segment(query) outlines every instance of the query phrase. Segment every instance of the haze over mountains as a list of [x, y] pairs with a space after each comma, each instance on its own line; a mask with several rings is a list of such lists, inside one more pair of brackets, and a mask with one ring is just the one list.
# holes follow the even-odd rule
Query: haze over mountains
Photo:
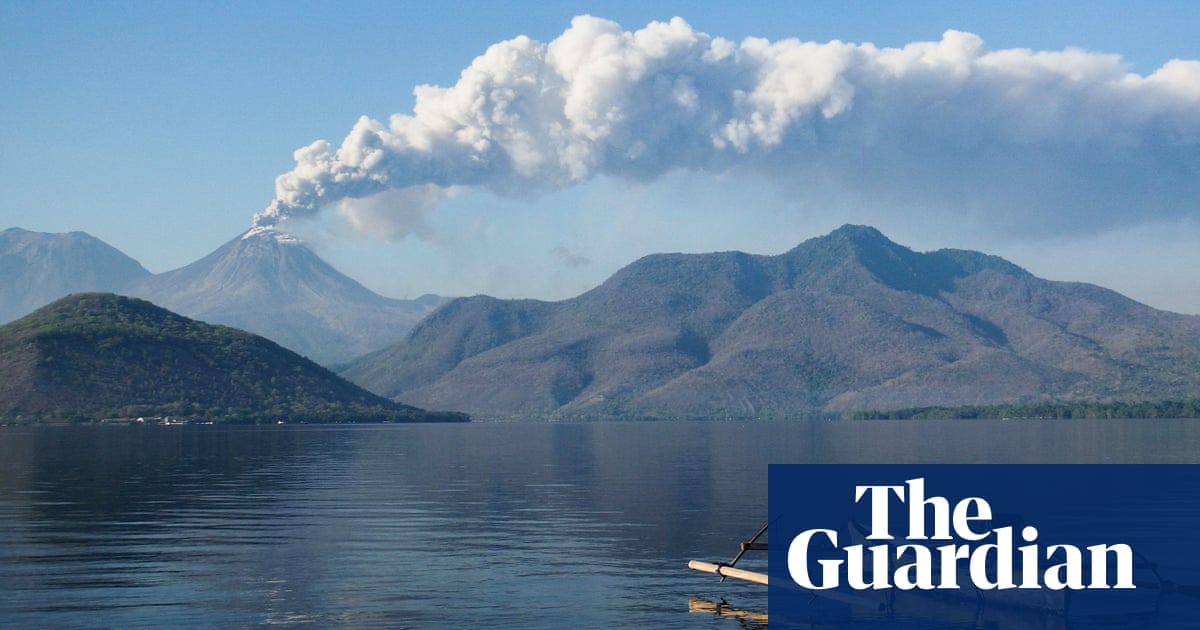
[[462, 411], [477, 417], [779, 417], [860, 410], [1040, 402], [1176, 400], [1200, 398], [1200, 317], [1159, 311], [1094, 285], [1043, 280], [1005, 260], [977, 252], [950, 249], [920, 254], [893, 242], [871, 227], [846, 226], [774, 257], [731, 252], [704, 254], [654, 254], [632, 263], [589, 292], [558, 302], [471, 297], [449, 301], [432, 296], [413, 301], [384, 299], [336, 271], [298, 241], [268, 228], [254, 228], [189, 266], [154, 276], [123, 254], [84, 234], [48, 235], [11, 229], [0, 234], [0, 293], [9, 312], [62, 292], [103, 288], [146, 298], [177, 313], [258, 333], [325, 364], [347, 361], [342, 376], [380, 395], [426, 408]]
[[100, 240], [82, 232], [59, 234], [33, 232], [17, 228], [0, 231], [0, 324], [15, 319], [70, 293], [90, 291], [118, 291], [136, 281], [152, 275], [141, 264]]
[[154, 275], [123, 253], [84, 233], [52, 234], [13, 229], [0, 232], [0, 323], [16, 318], [67, 294], [91, 291], [113, 292], [142, 297], [180, 314], [208, 322], [229, 325], [259, 334], [322, 364], [342, 362], [397, 341], [417, 322], [446, 299], [438, 296], [424, 296], [415, 300], [395, 300], [374, 293], [332, 268], [302, 243], [273, 230], [255, 229], [237, 237], [204, 258], [182, 268]]
[[274, 230], [255, 228], [225, 244], [211, 254], [182, 268], [142, 279], [126, 288], [126, 292], [187, 316], [240, 328], [262, 335], [320, 363], [329, 364], [347, 360], [394, 343], [445, 299], [437, 296], [426, 296], [413, 300], [399, 300], [381, 297], [333, 268], [299, 241]]
[[565, 301], [503, 300], [482, 296], [453, 300], [422, 322], [399, 344], [356, 361], [343, 375], [375, 392], [421, 406], [465, 411], [475, 416], [612, 417], [765, 417], [851, 410], [1047, 401], [1180, 399], [1200, 397], [1200, 317], [1158, 311], [1095, 285], [1042, 280], [1004, 259], [970, 251], [913, 252], [869, 227], [846, 226], [775, 257], [735, 253], [651, 255], [634, 262], [591, 291]]

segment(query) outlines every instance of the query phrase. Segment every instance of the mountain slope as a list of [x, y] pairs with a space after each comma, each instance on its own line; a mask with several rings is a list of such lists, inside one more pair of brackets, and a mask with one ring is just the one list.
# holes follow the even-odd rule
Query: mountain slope
[[82, 232], [58, 233], [43, 233], [11, 228], [0, 232], [0, 323], [15, 319], [68, 294], [89, 291], [119, 291], [122, 287], [150, 275], [139, 263], [102, 241]]
[[846, 226], [775, 257], [736, 253], [652, 255], [631, 264], [594, 289], [570, 300], [552, 303], [471, 298], [453, 302], [432, 314], [399, 344], [356, 361], [342, 374], [371, 390], [427, 406], [458, 409], [481, 415], [785, 416], [811, 412], [1030, 401], [1180, 398], [1200, 396], [1200, 317], [1160, 312], [1096, 286], [1042, 280], [998, 257], [958, 249], [919, 253], [892, 242], [871, 227]]
[[417, 322], [445, 300], [433, 295], [411, 301], [390, 299], [377, 295], [334, 269], [300, 242], [275, 231], [256, 228], [229, 242], [201, 260], [179, 269], [147, 278], [127, 288], [127, 292], [193, 318], [237, 327], [269, 338], [322, 364], [337, 363], [395, 343]]
[[460, 416], [427, 412], [379, 398], [339, 378], [331, 372], [263, 338], [230, 328], [193, 321], [138, 299], [96, 293], [68, 296], [0, 329], [0, 420], [68, 420], [147, 415], [170, 415], [239, 422], [279, 420], [341, 421], [384, 420], [409, 421], [464, 420]]

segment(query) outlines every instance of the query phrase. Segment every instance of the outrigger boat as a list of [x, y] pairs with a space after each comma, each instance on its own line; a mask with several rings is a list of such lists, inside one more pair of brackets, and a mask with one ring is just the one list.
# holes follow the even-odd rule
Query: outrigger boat
[[728, 577], [744, 580], [766, 586], [768, 585], [768, 576], [763, 573], [739, 569], [734, 566], [748, 551], [768, 551], [768, 542], [757, 542], [768, 530], [769, 524], [763, 526], [749, 541], [740, 543], [740, 548], [738, 552], [729, 563], [713, 563], [695, 560], [689, 561], [689, 569], [720, 575], [723, 581]]
[[[758, 530], [749, 540], [739, 544], [739, 552], [727, 563], [717, 563], [695, 560], [689, 561], [688, 568], [720, 576], [723, 582], [726, 578], [733, 578], [769, 587], [769, 576], [765, 573], [743, 569], [735, 566], [749, 551], [769, 552], [769, 543], [761, 540], [769, 528], [769, 523]], [[689, 604], [689, 610], [693, 612], [708, 612], [725, 616], [733, 615], [766, 623], [768, 615], [764, 613], [736, 610], [724, 603], [711, 605], [706, 599], [694, 598]], [[874, 598], [838, 591], [823, 591], [813, 594], [822, 598], [848, 605], [873, 609], [877, 612], [884, 612], [885, 608]], [[804, 590], [794, 584], [787, 587]]]
[[[696, 560], [691, 560], [688, 565], [690, 569], [720, 575], [722, 582], [727, 578], [734, 578], [765, 586], [769, 585], [768, 574], [734, 567], [748, 551], [768, 551], [768, 542], [759, 542], [768, 529], [769, 524], [764, 526], [748, 541], [740, 543], [738, 553], [727, 563], [714, 563]], [[689, 612], [704, 613], [725, 617], [731, 617], [752, 623], [766, 625], [768, 621], [768, 614], [763, 612], [743, 610], [732, 606], [723, 600], [716, 602], [693, 596], [689, 601]]]

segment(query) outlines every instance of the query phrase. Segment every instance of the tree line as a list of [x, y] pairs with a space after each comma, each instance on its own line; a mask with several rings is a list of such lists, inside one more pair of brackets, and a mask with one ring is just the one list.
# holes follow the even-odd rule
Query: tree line
[[842, 415], [843, 419], [860, 420], [949, 419], [988, 419], [1001, 418], [1022, 419], [1151, 419], [1174, 418], [1200, 418], [1200, 399], [1179, 401], [1131, 401], [1089, 402], [1049, 402], [951, 407], [935, 406], [886, 411], [862, 411], [848, 412]]

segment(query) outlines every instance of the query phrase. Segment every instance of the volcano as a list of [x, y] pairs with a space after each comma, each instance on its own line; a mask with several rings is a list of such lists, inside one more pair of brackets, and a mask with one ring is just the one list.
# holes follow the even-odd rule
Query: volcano
[[123, 293], [145, 299], [190, 318], [232, 326], [264, 336], [321, 364], [336, 364], [398, 341], [421, 319], [446, 299], [428, 294], [415, 300], [400, 300], [382, 297], [333, 268], [299, 240], [275, 229], [256, 227], [231, 240], [207, 256], [187, 266], [143, 279], [128, 287]]

